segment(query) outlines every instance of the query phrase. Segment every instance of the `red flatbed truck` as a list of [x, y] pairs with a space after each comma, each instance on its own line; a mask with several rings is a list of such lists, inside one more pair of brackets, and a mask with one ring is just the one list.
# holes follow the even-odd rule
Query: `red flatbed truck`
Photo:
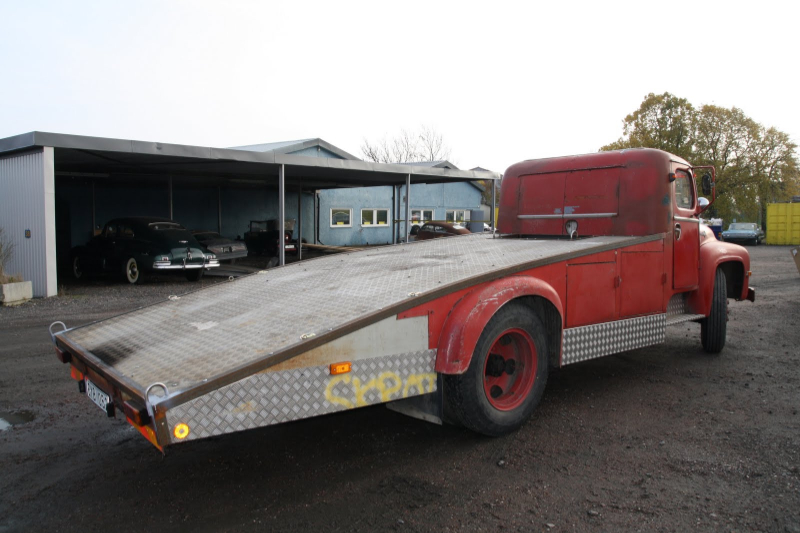
[[120, 411], [158, 449], [182, 442], [379, 403], [432, 422], [453, 421], [487, 435], [502, 435], [522, 425], [540, 401], [550, 368], [664, 342], [667, 325], [692, 320], [701, 323], [701, 343], [707, 352], [720, 352], [725, 344], [728, 298], [754, 301], [748, 252], [742, 247], [719, 241], [697, 218], [710, 202], [697, 194], [696, 174], [703, 172], [701, 189], [714, 200], [714, 168], [696, 166], [668, 153], [648, 148], [522, 162], [509, 168], [502, 182], [497, 235], [474, 234], [399, 245], [301, 262], [213, 286], [93, 324], [51, 332], [59, 359], [69, 366], [82, 391], [111, 416]]

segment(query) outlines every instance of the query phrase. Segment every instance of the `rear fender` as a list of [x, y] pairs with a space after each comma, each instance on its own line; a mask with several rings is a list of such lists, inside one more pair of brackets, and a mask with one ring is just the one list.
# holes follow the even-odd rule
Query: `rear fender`
[[[446, 374], [460, 374], [466, 371], [469, 366], [473, 352], [482, 332], [489, 321], [499, 309], [509, 301], [524, 297], [537, 296], [548, 300], [558, 313], [559, 318], [563, 317], [563, 306], [557, 293], [551, 285], [539, 279], [526, 276], [510, 276], [474, 290], [464, 296], [450, 313], [445, 323], [439, 340], [435, 371]], [[557, 349], [560, 354], [560, 344]]]
[[750, 261], [749, 254], [745, 248], [735, 244], [713, 240], [709, 240], [700, 247], [700, 272], [699, 289], [690, 295], [688, 302], [689, 307], [696, 313], [708, 316], [711, 307], [716, 270], [720, 268], [725, 272], [727, 284], [727, 297], [737, 300], [748, 299]]

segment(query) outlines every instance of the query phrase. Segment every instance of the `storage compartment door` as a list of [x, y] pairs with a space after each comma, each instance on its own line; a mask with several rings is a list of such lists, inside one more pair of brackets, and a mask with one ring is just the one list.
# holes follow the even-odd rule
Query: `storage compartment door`
[[620, 278], [621, 297], [620, 302], [620, 318], [663, 312], [664, 292], [664, 263], [663, 252], [622, 252]]
[[572, 265], [567, 266], [567, 322], [566, 327], [574, 327], [610, 321], [615, 319], [616, 311], [616, 289], [615, 285], [616, 273], [616, 263], [612, 262]]

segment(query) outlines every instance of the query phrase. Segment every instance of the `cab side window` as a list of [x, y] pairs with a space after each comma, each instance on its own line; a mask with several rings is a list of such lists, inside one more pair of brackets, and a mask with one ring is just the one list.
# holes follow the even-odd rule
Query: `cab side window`
[[676, 178], [674, 182], [675, 200], [677, 207], [684, 209], [694, 209], [694, 192], [690, 178], [687, 172], [679, 169], [676, 173]]

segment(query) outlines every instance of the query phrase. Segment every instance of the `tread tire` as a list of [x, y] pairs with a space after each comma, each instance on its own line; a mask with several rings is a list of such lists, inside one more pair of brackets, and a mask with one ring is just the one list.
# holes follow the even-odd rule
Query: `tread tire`
[[720, 352], [724, 347], [726, 342], [727, 322], [727, 286], [725, 273], [720, 269], [716, 270], [712, 299], [711, 310], [709, 316], [700, 321], [701, 327], [701, 342], [704, 350], [709, 353], [715, 354]]
[[[502, 307], [490, 320], [484, 329], [477, 343], [467, 371], [459, 375], [444, 375], [444, 385], [449, 411], [464, 427], [488, 436], [499, 436], [507, 434], [519, 428], [530, 416], [538, 404], [544, 391], [548, 375], [547, 345], [544, 327], [539, 317], [524, 304], [511, 302]], [[484, 372], [486, 361], [493, 343], [503, 332], [513, 328], [523, 330], [532, 338], [535, 347], [536, 367], [533, 384], [522, 404], [512, 410], [502, 411], [494, 407], [487, 398], [484, 388]]]

